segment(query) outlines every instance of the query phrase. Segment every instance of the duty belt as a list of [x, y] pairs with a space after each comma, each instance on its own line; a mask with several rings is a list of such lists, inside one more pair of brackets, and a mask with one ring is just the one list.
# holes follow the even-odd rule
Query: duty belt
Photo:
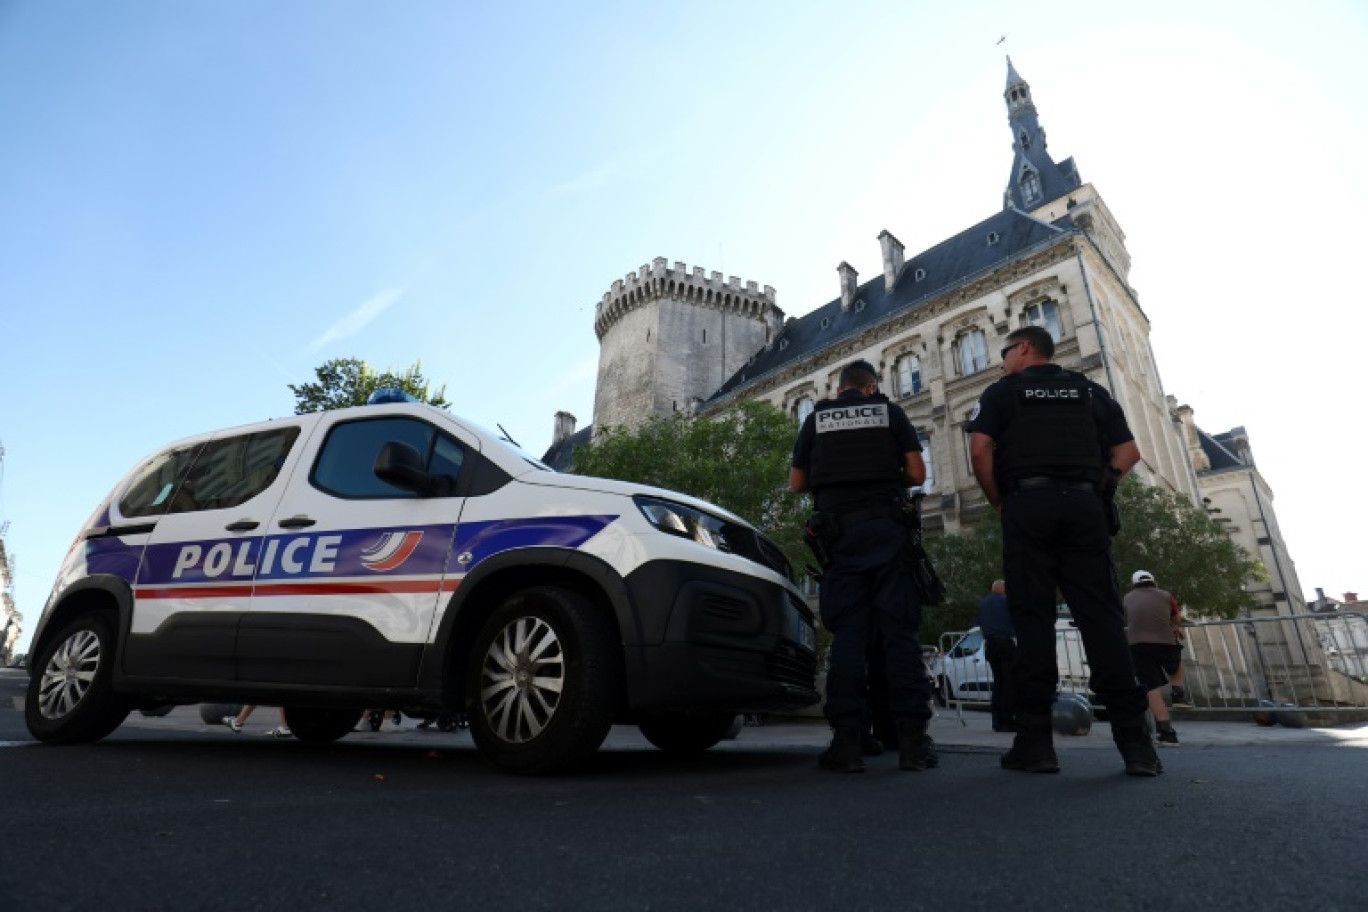
[[1044, 476], [1030, 476], [1012, 480], [1011, 485], [1012, 490], [1019, 491], [1045, 489], [1097, 491], [1096, 485], [1086, 480], [1059, 478]]

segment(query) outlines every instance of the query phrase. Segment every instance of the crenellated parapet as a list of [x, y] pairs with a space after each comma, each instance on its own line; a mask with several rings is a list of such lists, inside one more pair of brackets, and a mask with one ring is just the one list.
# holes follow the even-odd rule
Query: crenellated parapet
[[756, 281], [743, 281], [734, 275], [724, 282], [722, 272], [714, 271], [707, 275], [702, 267], [694, 266], [691, 271], [685, 263], [676, 261], [671, 269], [665, 257], [657, 257], [649, 264], [613, 283], [611, 288], [595, 306], [595, 333], [600, 340], [626, 314], [644, 305], [665, 300], [675, 300], [751, 318], [777, 329], [783, 322], [783, 312], [775, 303], [775, 288], [767, 285], [761, 289]]

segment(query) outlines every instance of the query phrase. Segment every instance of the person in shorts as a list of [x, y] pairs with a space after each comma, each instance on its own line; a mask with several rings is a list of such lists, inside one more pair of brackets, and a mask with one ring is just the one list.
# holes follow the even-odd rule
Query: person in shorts
[[1162, 688], [1173, 679], [1180, 679], [1182, 635], [1176, 598], [1169, 592], [1159, 589], [1152, 574], [1145, 570], [1137, 570], [1132, 577], [1133, 588], [1125, 597], [1123, 602], [1127, 619], [1127, 636], [1137, 677], [1147, 692], [1149, 706], [1156, 723], [1156, 740], [1159, 745], [1177, 746], [1180, 741], [1172, 726], [1168, 708], [1163, 699]]

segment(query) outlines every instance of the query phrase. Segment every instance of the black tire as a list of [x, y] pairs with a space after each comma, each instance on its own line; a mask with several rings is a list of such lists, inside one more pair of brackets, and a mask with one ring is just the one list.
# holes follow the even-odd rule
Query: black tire
[[90, 613], [73, 620], [50, 639], [30, 664], [31, 676], [25, 702], [25, 720], [30, 733], [39, 741], [52, 744], [74, 744], [99, 740], [119, 727], [131, 710], [130, 702], [114, 693], [111, 682], [115, 655], [114, 619], [108, 614]]
[[466, 693], [469, 726], [475, 743], [488, 762], [497, 769], [516, 774], [543, 775], [571, 768], [588, 760], [605, 740], [620, 701], [621, 675], [616, 628], [604, 612], [578, 593], [554, 587], [536, 587], [513, 594], [500, 605], [481, 629], [466, 667]]
[[638, 726], [643, 736], [660, 750], [673, 755], [694, 756], [703, 753], [730, 735], [734, 737], [733, 729], [738, 718], [735, 713], [707, 713], [697, 714], [676, 712], [653, 716], [640, 722]]
[[365, 710], [359, 709], [288, 707], [284, 708], [285, 720], [295, 738], [307, 743], [319, 744], [330, 743], [340, 739], [353, 731], [360, 721]]

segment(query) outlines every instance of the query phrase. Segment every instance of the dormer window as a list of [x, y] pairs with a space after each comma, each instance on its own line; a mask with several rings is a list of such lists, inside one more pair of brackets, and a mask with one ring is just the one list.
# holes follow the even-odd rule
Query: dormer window
[[1043, 196], [1039, 176], [1033, 171], [1028, 169], [1023, 174], [1020, 181], [1021, 192], [1024, 201], [1028, 203], [1034, 202]]
[[1019, 135], [1019, 139], [1020, 145], [1023, 150], [1029, 149], [1031, 144], [1029, 134], [1024, 130], [1022, 130]]
[[823, 331], [828, 328], [830, 324], [830, 319], [825, 317], [821, 321], [820, 327]]
[[996, 232], [990, 232], [987, 237], [987, 243], [991, 246], [997, 244], [1000, 239], [1000, 235]]
[[923, 268], [917, 268], [914, 272], [914, 282], [919, 282], [925, 279], [926, 273]]

